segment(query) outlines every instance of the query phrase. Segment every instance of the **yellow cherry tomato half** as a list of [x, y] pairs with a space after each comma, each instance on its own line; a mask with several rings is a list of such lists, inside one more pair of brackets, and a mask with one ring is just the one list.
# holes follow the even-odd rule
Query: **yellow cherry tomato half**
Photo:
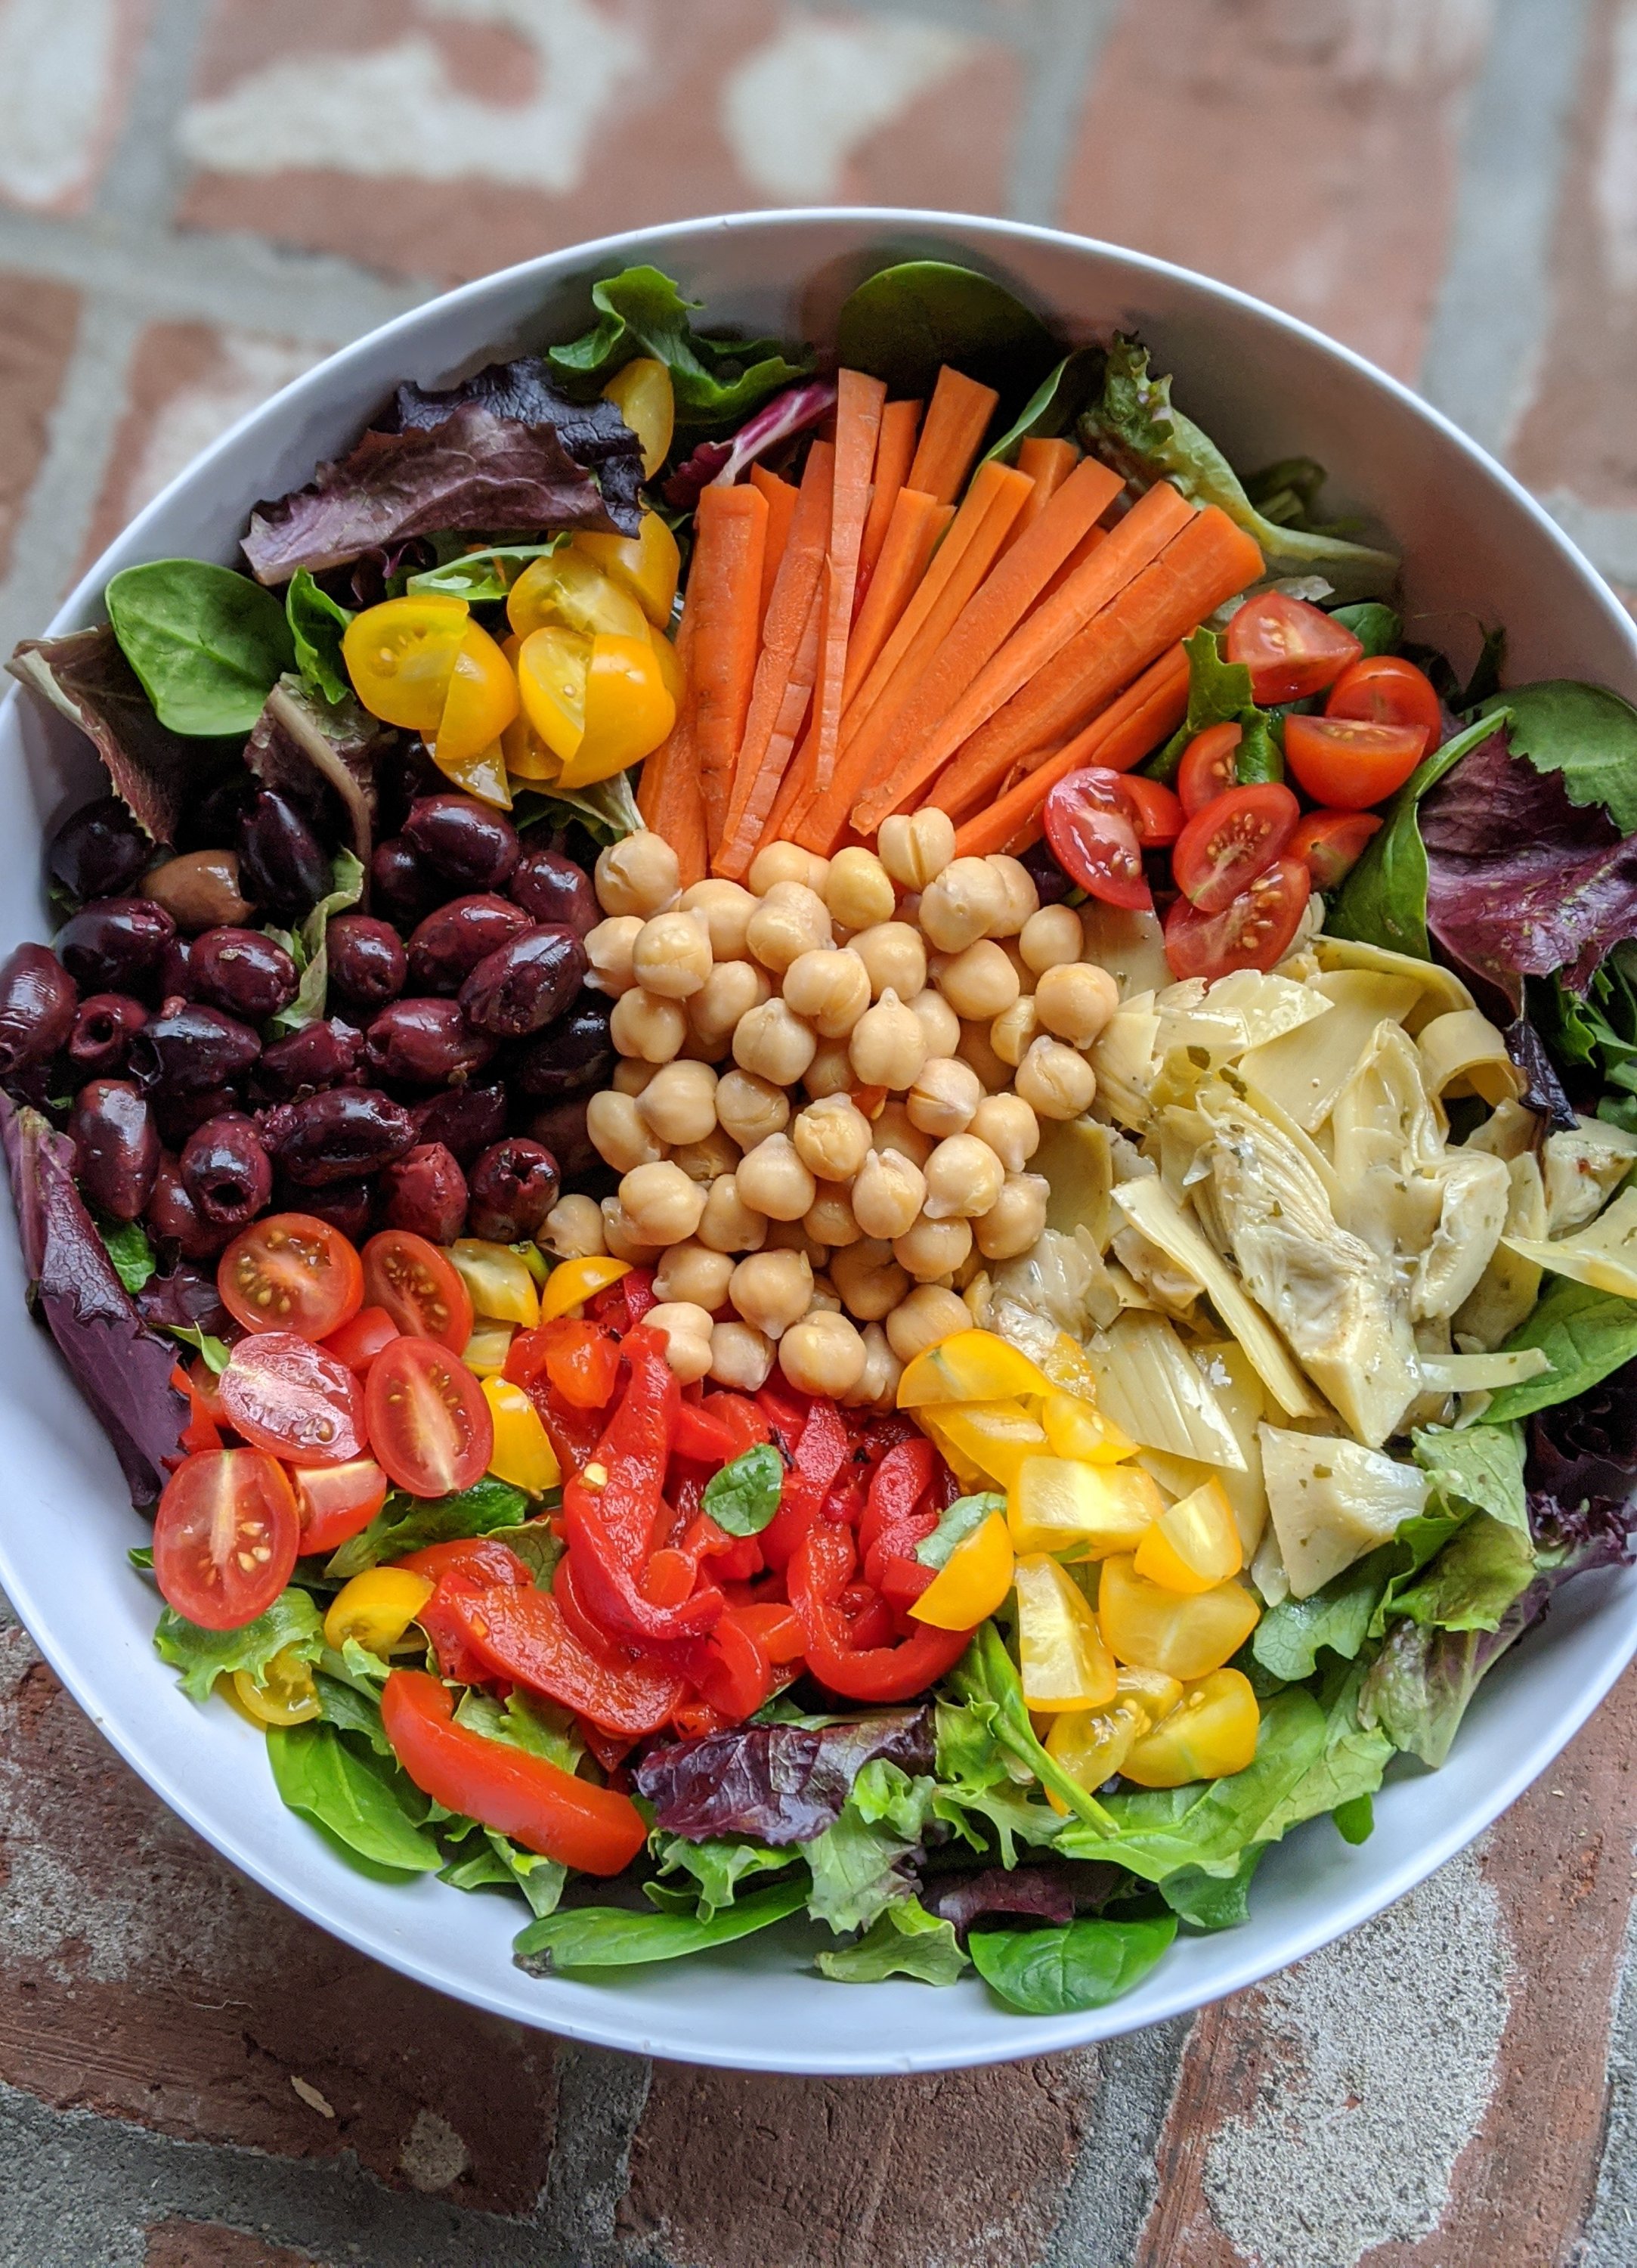
[[569, 548], [532, 563], [509, 593], [506, 610], [512, 630], [524, 638], [544, 626], [567, 629], [591, 637], [605, 633], [639, 638], [645, 637], [649, 621], [637, 600], [583, 552]]
[[1031, 1711], [1052, 1712], [1099, 1708], [1114, 1699], [1117, 1690], [1117, 1669], [1088, 1600], [1069, 1574], [1048, 1553], [1032, 1553], [1018, 1557], [1015, 1567], [1020, 1674], [1024, 1701]]
[[310, 1667], [288, 1647], [273, 1656], [260, 1683], [245, 1669], [231, 1673], [234, 1696], [243, 1711], [256, 1721], [266, 1726], [286, 1727], [317, 1719], [321, 1705]]
[[584, 532], [576, 536], [574, 545], [638, 601], [650, 622], [663, 630], [669, 625], [680, 576], [680, 553], [674, 534], [658, 512], [644, 512], [637, 539]]
[[675, 721], [676, 703], [667, 689], [645, 624], [641, 638], [598, 634], [593, 640], [586, 682], [584, 737], [571, 757], [565, 758], [561, 781], [564, 788], [581, 788], [613, 777], [648, 755], [669, 736]]
[[363, 610], [348, 625], [341, 644], [353, 689], [366, 710], [385, 722], [430, 739], [438, 733], [460, 648], [471, 622], [466, 600], [444, 596], [404, 596]]
[[1229, 1660], [1259, 1621], [1260, 1606], [1251, 1590], [1231, 1580], [1193, 1597], [1159, 1587], [1136, 1572], [1132, 1557], [1118, 1556], [1102, 1563], [1097, 1598], [1097, 1616], [1104, 1640], [1115, 1659], [1124, 1664], [1159, 1671], [1185, 1682], [1203, 1678]]
[[372, 1653], [381, 1657], [401, 1639], [436, 1587], [424, 1577], [408, 1569], [378, 1566], [352, 1578], [333, 1599], [324, 1619], [325, 1639], [334, 1650], [341, 1651], [348, 1638], [356, 1639]]
[[490, 748], [519, 711], [518, 687], [510, 665], [497, 642], [479, 624], [469, 622], [459, 641], [432, 753], [440, 768], [451, 774]]
[[584, 737], [586, 691], [593, 642], [582, 633], [553, 626], [535, 630], [522, 640], [516, 666], [524, 712], [536, 734], [562, 763], [575, 755]]
[[953, 1550], [943, 1567], [908, 1609], [911, 1617], [937, 1628], [955, 1630], [974, 1629], [1004, 1602], [1012, 1585], [1015, 1560], [1010, 1536], [1003, 1515], [995, 1513]]
[[462, 1362], [474, 1375], [485, 1380], [503, 1371], [515, 1329], [511, 1323], [490, 1318], [478, 1317], [462, 1353]]
[[566, 1315], [577, 1315], [584, 1302], [629, 1272], [629, 1264], [603, 1254], [566, 1260], [554, 1267], [540, 1296], [540, 1318], [543, 1322]]
[[459, 1275], [470, 1296], [474, 1314], [532, 1329], [541, 1319], [540, 1298], [534, 1278], [523, 1256], [512, 1247], [478, 1238], [459, 1238], [448, 1248], [446, 1256]]
[[666, 458], [672, 444], [675, 416], [674, 394], [669, 371], [662, 361], [641, 357], [626, 364], [603, 388], [603, 398], [614, 401], [642, 446], [643, 476], [651, 477]]
[[[542, 740], [531, 722], [526, 709], [520, 705], [518, 712], [500, 737], [502, 749], [508, 776], [532, 784], [549, 784], [558, 777], [562, 759]], [[518, 657], [523, 641], [514, 631], [502, 640], [502, 649], [515, 675], [518, 671]]]
[[909, 1409], [952, 1403], [993, 1403], [1021, 1396], [1048, 1395], [1053, 1390], [1052, 1382], [1028, 1357], [994, 1333], [974, 1329], [956, 1331], [913, 1359], [900, 1377], [897, 1398], [898, 1408]]
[[1260, 1715], [1253, 1689], [1241, 1672], [1222, 1667], [1186, 1685], [1178, 1705], [1132, 1744], [1119, 1769], [1138, 1786], [1165, 1789], [1244, 1771], [1255, 1756]]
[[557, 1485], [562, 1476], [559, 1463], [541, 1420], [527, 1394], [520, 1387], [499, 1376], [486, 1377], [481, 1387], [494, 1420], [494, 1446], [488, 1470], [496, 1477], [534, 1496]]
[[1136, 1574], [1165, 1589], [1189, 1595], [1206, 1593], [1237, 1574], [1244, 1563], [1241, 1544], [1232, 1509], [1220, 1483], [1210, 1479], [1164, 1511], [1137, 1544], [1133, 1564]]
[[679, 707], [685, 688], [685, 675], [680, 658], [675, 646], [662, 630], [650, 624], [648, 630], [648, 636], [657, 659], [664, 688], [676, 706]]

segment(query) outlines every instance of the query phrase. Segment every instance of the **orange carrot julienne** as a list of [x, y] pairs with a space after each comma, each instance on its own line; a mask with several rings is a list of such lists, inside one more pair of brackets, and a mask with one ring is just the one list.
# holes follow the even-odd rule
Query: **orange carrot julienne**
[[1056, 593], [1098, 549], [1108, 541], [1112, 530], [1099, 524], [1088, 530], [1085, 535], [1049, 581], [1041, 593], [1039, 604], [1043, 604], [1053, 598]]
[[694, 517], [694, 547], [688, 579], [687, 607], [693, 621], [691, 690], [694, 733], [708, 841], [713, 850], [721, 840], [737, 755], [745, 729], [758, 661], [763, 563], [769, 507], [757, 486], [708, 487], [700, 497]]
[[831, 527], [826, 563], [826, 614], [821, 634], [821, 665], [814, 695], [814, 776], [819, 788], [826, 787], [833, 773], [841, 729], [847, 646], [852, 621], [854, 592], [863, 529], [870, 502], [870, 482], [886, 394], [884, 382], [845, 367], [839, 372]]
[[997, 393], [946, 365], [941, 367], [906, 485], [933, 496], [940, 503], [951, 503], [961, 491], [999, 399]]
[[765, 618], [777, 572], [784, 553], [797, 502], [797, 490], [792, 483], [767, 472], [760, 464], [751, 467], [750, 480], [768, 502], [768, 516], [758, 620], [760, 628]]
[[1075, 468], [1081, 454], [1075, 444], [1063, 438], [1041, 439], [1027, 438], [1019, 445], [1015, 461], [1017, 469], [1031, 477], [1036, 485], [1009, 539], [1008, 549], [1013, 549]]
[[954, 508], [905, 486], [899, 490], [867, 597], [849, 636], [843, 692], [844, 727], [846, 709], [885, 645], [926, 571], [938, 541], [954, 518]]
[[815, 583], [808, 619], [784, 682], [779, 708], [761, 759], [727, 837], [713, 858], [713, 873], [742, 881], [760, 840], [806, 718], [819, 665], [827, 599], [825, 577], [821, 574]]
[[835, 452], [832, 444], [818, 440], [811, 446], [784, 553], [768, 600], [749, 710], [736, 760], [722, 839], [736, 831], [750, 793], [760, 776], [822, 576], [829, 532]]
[[704, 803], [695, 740], [692, 663], [694, 615], [686, 604], [676, 642], [677, 659], [683, 673], [685, 688], [671, 735], [644, 761], [635, 799], [645, 826], [669, 840], [677, 853], [683, 887], [705, 878], [709, 867]]
[[906, 483], [923, 404], [917, 401], [887, 402], [882, 413], [870, 506], [863, 528], [854, 596], [854, 621], [855, 626], [882, 551], [897, 497]]

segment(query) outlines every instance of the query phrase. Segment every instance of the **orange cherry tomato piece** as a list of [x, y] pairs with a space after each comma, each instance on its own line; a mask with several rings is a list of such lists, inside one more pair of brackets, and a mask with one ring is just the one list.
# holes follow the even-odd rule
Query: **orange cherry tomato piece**
[[459, 1355], [471, 1338], [474, 1311], [469, 1292], [453, 1264], [436, 1245], [410, 1232], [387, 1229], [371, 1237], [363, 1248], [363, 1294], [372, 1306], [383, 1309], [402, 1335], [436, 1340]]
[[1360, 639], [1318, 607], [1271, 589], [1246, 601], [1230, 618], [1223, 641], [1226, 659], [1249, 668], [1253, 699], [1261, 706], [1300, 700], [1326, 689], [1362, 652]]
[[1286, 719], [1285, 754], [1289, 770], [1306, 793], [1330, 808], [1361, 811], [1383, 801], [1404, 784], [1423, 756], [1429, 739], [1425, 725], [1384, 724], [1340, 718], [1294, 715]]
[[268, 1214], [236, 1236], [223, 1253], [217, 1270], [219, 1296], [237, 1322], [251, 1332], [285, 1331], [315, 1341], [327, 1338], [356, 1314], [363, 1299], [363, 1274], [358, 1254], [336, 1227], [315, 1216], [297, 1212]]
[[153, 1535], [154, 1572], [161, 1594], [175, 1613], [208, 1630], [232, 1630], [255, 1620], [286, 1587], [298, 1554], [299, 1522], [295, 1493], [280, 1463], [256, 1448], [205, 1451], [186, 1458], [166, 1484], [157, 1511]]
[[363, 1393], [371, 1440], [376, 1457], [395, 1484], [418, 1498], [434, 1498], [470, 1487], [486, 1471], [493, 1449], [493, 1417], [477, 1379], [444, 1344], [423, 1336], [404, 1336], [389, 1344], [372, 1365]]

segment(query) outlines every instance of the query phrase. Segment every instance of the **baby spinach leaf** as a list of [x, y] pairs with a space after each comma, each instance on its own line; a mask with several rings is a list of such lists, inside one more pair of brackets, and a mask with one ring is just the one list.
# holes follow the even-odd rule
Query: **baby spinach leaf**
[[1259, 1843], [1246, 1846], [1231, 1874], [1216, 1875], [1196, 1867], [1185, 1867], [1167, 1877], [1158, 1886], [1161, 1896], [1170, 1909], [1193, 1929], [1208, 1932], [1243, 1925], [1249, 1918], [1249, 1888], [1266, 1846]]
[[971, 1964], [959, 1946], [952, 1923], [929, 1913], [913, 1896], [886, 1909], [853, 1946], [818, 1953], [815, 1964], [823, 1975], [834, 1981], [868, 1983], [902, 1974], [936, 1985], [954, 1984]]
[[536, 1974], [635, 1965], [686, 1955], [743, 1938], [799, 1912], [805, 1901], [806, 1885], [798, 1880], [760, 1890], [707, 1919], [686, 1914], [587, 1906], [561, 1910], [528, 1926], [514, 1941], [514, 1960], [526, 1971]]
[[314, 1820], [350, 1851], [376, 1866], [411, 1872], [436, 1872], [444, 1863], [435, 1841], [417, 1822], [425, 1805], [400, 1770], [371, 1755], [356, 1750], [333, 1726], [321, 1721], [268, 1729], [268, 1756], [280, 1796], [288, 1807]]
[[1504, 710], [1510, 717], [1509, 745], [1512, 755], [1525, 757], [1538, 772], [1560, 774], [1568, 799], [1575, 805], [1601, 804], [1624, 836], [1637, 832], [1637, 707], [1605, 688], [1575, 681], [1546, 681], [1495, 694], [1485, 702], [1483, 715], [1494, 719]]
[[778, 1451], [768, 1443], [754, 1446], [721, 1469], [706, 1485], [701, 1498], [703, 1511], [728, 1533], [740, 1538], [756, 1535], [768, 1526], [779, 1509], [784, 1468]]
[[1390, 1544], [1358, 1561], [1305, 1599], [1288, 1598], [1266, 1610], [1251, 1640], [1253, 1657], [1266, 1671], [1289, 1683], [1312, 1676], [1321, 1647], [1349, 1660], [1355, 1658], [1370, 1630], [1371, 1620], [1392, 1566], [1393, 1550]]
[[1428, 858], [1416, 817], [1416, 806], [1430, 787], [1472, 749], [1490, 737], [1504, 717], [1498, 710], [1465, 728], [1421, 761], [1389, 808], [1384, 826], [1371, 840], [1330, 902], [1326, 928], [1333, 934], [1430, 960], [1431, 956], [1427, 928]]
[[844, 303], [838, 316], [837, 350], [841, 364], [884, 379], [894, 394], [927, 399], [931, 395], [940, 367], [948, 365], [1016, 401], [1038, 386], [1058, 362], [1061, 350], [1043, 320], [995, 279], [958, 264], [920, 259], [885, 268], [859, 284]]
[[342, 1544], [327, 1564], [327, 1573], [343, 1580], [385, 1560], [395, 1558], [433, 1543], [488, 1534], [520, 1524], [528, 1516], [529, 1498], [523, 1491], [488, 1476], [465, 1491], [437, 1499], [417, 1499], [394, 1491], [375, 1519], [357, 1535]]
[[146, 1233], [139, 1221], [119, 1223], [98, 1219], [97, 1227], [118, 1277], [126, 1290], [133, 1294], [142, 1290], [156, 1271], [157, 1261]]
[[313, 1674], [319, 1705], [320, 1720], [334, 1727], [339, 1732], [361, 1736], [378, 1756], [393, 1754], [381, 1722], [378, 1692], [371, 1683], [356, 1676], [343, 1660], [326, 1648]]
[[551, 555], [571, 541], [571, 531], [562, 531], [541, 542], [498, 545], [463, 550], [455, 557], [407, 577], [405, 587], [408, 594], [454, 596], [476, 605], [503, 600], [526, 563]]
[[1042, 380], [1008, 430], [986, 451], [985, 461], [1015, 462], [1019, 446], [1024, 439], [1058, 438], [1068, 431], [1102, 379], [1102, 350], [1088, 348], [1075, 350], [1058, 363]]
[[257, 721], [268, 695], [296, 657], [290, 625], [276, 598], [245, 576], [206, 561], [179, 559], [158, 561], [124, 570], [108, 583], [106, 597], [110, 622], [161, 724], [190, 738], [246, 734]]
[[[1358, 1802], [1369, 1803], [1393, 1753], [1393, 1744], [1384, 1729], [1361, 1722], [1360, 1704], [1368, 1667], [1362, 1661], [1349, 1669], [1329, 1697], [1325, 1711], [1322, 1747], [1283, 1798], [1263, 1819], [1259, 1839], [1263, 1844], [1280, 1839], [1292, 1826]], [[1162, 1884], [1162, 1894], [1169, 1896], [1169, 1887]]]
[[675, 283], [650, 266], [638, 265], [594, 284], [590, 294], [599, 320], [591, 329], [575, 340], [547, 350], [545, 360], [578, 399], [598, 392], [628, 361], [649, 356], [664, 363], [671, 375], [679, 426], [736, 423], [781, 387], [808, 372], [814, 361], [810, 350], [774, 339], [739, 341], [711, 337], [693, 329], [689, 315], [703, 303], [685, 299]]
[[1171, 1946], [1178, 1926], [1174, 1914], [1127, 1922], [1081, 1918], [1060, 1928], [1013, 1932], [972, 1931], [967, 1948], [984, 1981], [1007, 2005], [1025, 2014], [1061, 2014], [1103, 2007], [1136, 1986]]
[[1358, 637], [1368, 657], [1393, 653], [1398, 648], [1403, 629], [1400, 616], [1392, 608], [1380, 601], [1368, 600], [1332, 609], [1332, 618]]
[[937, 1570], [944, 1567], [956, 1548], [973, 1535], [996, 1513], [1004, 1513], [1006, 1499], [1002, 1493], [983, 1492], [959, 1498], [941, 1514], [936, 1528], [915, 1547], [915, 1557], [920, 1564]]
[[332, 704], [339, 703], [351, 693], [342, 654], [341, 637], [355, 616], [320, 587], [306, 567], [297, 568], [285, 593], [285, 614], [294, 648], [296, 666], [304, 682]]
[[1637, 1302], [1560, 1278], [1552, 1279], [1533, 1311], [1506, 1342], [1507, 1351], [1539, 1345], [1553, 1366], [1540, 1376], [1498, 1389], [1485, 1413], [1486, 1424], [1505, 1423], [1576, 1398], [1637, 1355]]
[[218, 1676], [244, 1669], [260, 1681], [274, 1656], [288, 1648], [305, 1662], [316, 1660], [323, 1646], [322, 1626], [317, 1607], [306, 1591], [292, 1586], [281, 1594], [261, 1616], [236, 1630], [210, 1631], [187, 1621], [167, 1606], [162, 1609], [155, 1632], [154, 1646], [162, 1659], [179, 1671], [182, 1692], [199, 1703], [207, 1699]]
[[735, 1902], [739, 1882], [758, 1874], [780, 1871], [792, 1864], [793, 1852], [749, 1839], [715, 1837], [693, 1842], [661, 1830], [650, 1837], [650, 1847], [661, 1875], [681, 1873], [692, 1877], [699, 1917], [707, 1920]]

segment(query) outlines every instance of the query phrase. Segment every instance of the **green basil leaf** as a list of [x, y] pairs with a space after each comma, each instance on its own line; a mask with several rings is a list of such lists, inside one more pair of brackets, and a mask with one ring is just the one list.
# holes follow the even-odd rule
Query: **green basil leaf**
[[263, 1614], [239, 1629], [211, 1631], [194, 1624], [166, 1606], [160, 1614], [153, 1641], [160, 1658], [180, 1671], [181, 1689], [192, 1700], [207, 1700], [218, 1676], [244, 1669], [260, 1681], [274, 1656], [288, 1648], [306, 1662], [316, 1661], [324, 1646], [319, 1609], [307, 1592], [292, 1585], [281, 1594]]
[[315, 1821], [352, 1852], [373, 1865], [405, 1872], [436, 1872], [444, 1863], [436, 1842], [409, 1814], [408, 1804], [423, 1812], [424, 1805], [400, 1769], [353, 1748], [332, 1725], [320, 1721], [268, 1729], [268, 1760], [280, 1796], [288, 1807]]
[[772, 1444], [758, 1444], [721, 1469], [706, 1485], [701, 1499], [703, 1511], [728, 1533], [738, 1537], [754, 1536], [767, 1527], [778, 1511], [784, 1473], [783, 1461]]
[[205, 561], [173, 558], [122, 570], [108, 585], [105, 599], [114, 635], [163, 725], [183, 736], [212, 737], [248, 733], [282, 673], [295, 662], [294, 644], [283, 608], [274, 595], [247, 577]]
[[691, 1915], [603, 1907], [578, 1907], [559, 1911], [528, 1926], [513, 1942], [517, 1965], [534, 1974], [635, 1965], [676, 1958], [732, 1941], [777, 1923], [799, 1911], [806, 1901], [806, 1886], [800, 1880], [764, 1889], [705, 1919]]
[[1171, 1946], [1178, 1926], [1174, 1914], [1129, 1922], [1081, 1918], [1061, 1927], [1024, 1931], [971, 1931], [967, 1948], [985, 1983], [1009, 2006], [1025, 2014], [1061, 2014], [1103, 2007], [1136, 1986]]
[[151, 1245], [140, 1221], [116, 1223], [99, 1219], [97, 1228], [124, 1290], [134, 1294], [142, 1290], [155, 1272], [157, 1263]]
[[990, 1516], [1005, 1511], [1005, 1495], [995, 1492], [983, 1492], [959, 1498], [943, 1513], [934, 1531], [915, 1547], [915, 1558], [921, 1565], [942, 1570], [958, 1546], [977, 1532]]
[[355, 616], [319, 586], [307, 568], [297, 568], [285, 593], [285, 612], [294, 649], [296, 666], [304, 681], [333, 705], [349, 696], [350, 687], [342, 654], [342, 637]]
[[937, 1986], [956, 1982], [972, 1964], [959, 1945], [952, 1923], [928, 1912], [917, 1898], [910, 1897], [886, 1909], [856, 1943], [842, 1949], [819, 1951], [815, 1965], [827, 1978], [846, 1983], [870, 1983], [902, 1974]]
[[394, 1491], [371, 1525], [342, 1544], [327, 1563], [326, 1573], [343, 1580], [377, 1565], [435, 1543], [485, 1535], [519, 1525], [527, 1518], [531, 1502], [524, 1491], [488, 1476], [468, 1489], [438, 1499], [417, 1499]]

